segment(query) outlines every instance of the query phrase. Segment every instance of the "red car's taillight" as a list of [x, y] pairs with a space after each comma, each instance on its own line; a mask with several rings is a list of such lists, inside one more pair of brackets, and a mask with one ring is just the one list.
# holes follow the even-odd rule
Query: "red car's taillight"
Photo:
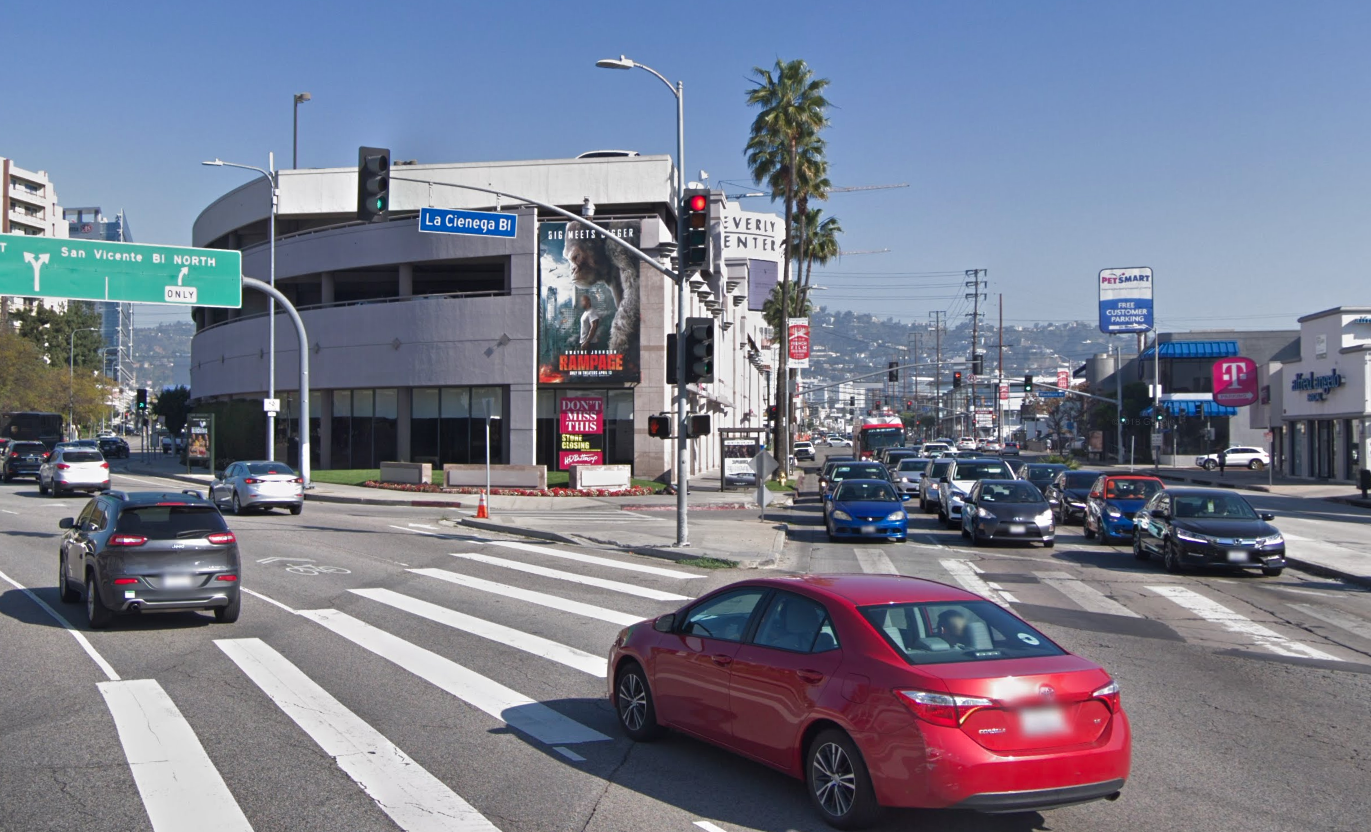
[[108, 546], [127, 546], [131, 547], [142, 546], [147, 542], [147, 538], [143, 536], [123, 534], [116, 534], [109, 537]]
[[954, 695], [915, 690], [898, 690], [899, 699], [918, 717], [932, 724], [955, 728], [976, 710], [995, 705], [991, 699]]
[[224, 545], [231, 544], [236, 542], [236, 536], [231, 532], [221, 532], [207, 535], [207, 539], [211, 544]]
[[1097, 698], [1106, 702], [1112, 712], [1117, 713], [1121, 710], [1121, 706], [1120, 689], [1116, 681], [1111, 682], [1095, 691], [1091, 694], [1092, 698]]

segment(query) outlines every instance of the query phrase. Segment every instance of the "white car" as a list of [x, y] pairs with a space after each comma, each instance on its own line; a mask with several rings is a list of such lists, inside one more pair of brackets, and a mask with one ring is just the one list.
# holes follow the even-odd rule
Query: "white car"
[[[1259, 448], [1248, 446], [1234, 446], [1223, 451], [1225, 467], [1246, 467], [1252, 470], [1261, 470], [1271, 463], [1268, 452]], [[1210, 455], [1197, 457], [1194, 463], [1199, 467], [1212, 471], [1219, 467], [1219, 454], [1211, 454]]]
[[98, 449], [84, 446], [58, 446], [41, 466], [38, 475], [40, 494], [61, 497], [64, 492], [73, 491], [100, 492], [110, 490], [110, 466]]
[[851, 440], [843, 437], [835, 437], [830, 440], [830, 445], [833, 447], [852, 447], [852, 443]]
[[973, 437], [960, 437], [956, 443], [956, 449], [960, 451], [973, 451], [977, 450], [977, 440]]
[[794, 457], [798, 460], [809, 460], [811, 461], [815, 459], [815, 452], [813, 443], [809, 441], [796, 441], [793, 446], [792, 451]]
[[985, 479], [1015, 479], [1015, 475], [1006, 463], [998, 459], [953, 459], [943, 479], [948, 481], [939, 488], [939, 501], [938, 516], [947, 529], [961, 525], [961, 516], [967, 494], [977, 481]]
[[299, 515], [304, 507], [303, 480], [300, 474], [284, 463], [272, 461], [233, 462], [225, 471], [218, 472], [210, 487], [210, 500], [221, 509], [230, 508], [236, 516], [249, 509], [287, 508], [292, 515]]

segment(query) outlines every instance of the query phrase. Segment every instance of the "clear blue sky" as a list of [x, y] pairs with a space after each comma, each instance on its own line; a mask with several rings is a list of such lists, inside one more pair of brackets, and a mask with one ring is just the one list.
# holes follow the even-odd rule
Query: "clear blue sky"
[[[360, 143], [392, 147], [396, 158], [441, 161], [560, 157], [607, 147], [674, 153], [674, 112], [669, 94], [648, 75], [594, 69], [595, 59], [625, 53], [687, 84], [687, 173], [708, 170], [712, 180], [747, 178], [741, 150], [752, 115], [743, 100], [751, 67], [798, 56], [832, 81], [831, 178], [837, 186], [909, 182], [906, 189], [835, 195], [824, 208], [841, 218], [848, 250], [890, 248], [889, 254], [848, 257], [821, 276], [826, 304], [924, 321], [932, 309], [962, 311], [948, 280], [896, 276], [984, 267], [1012, 322], [1096, 318], [1095, 274], [1104, 267], [1151, 265], [1156, 271], [1158, 317], [1165, 327], [1293, 327], [1295, 316], [1331, 306], [1367, 302], [1371, 97], [1371, 3], [1165, 2], [695, 3], [711, 13], [685, 29], [676, 3], [350, 3], [327, 4], [235, 2], [216, 17], [195, 3], [16, 4], [5, 12], [11, 80], [0, 88], [0, 152], [53, 175], [63, 204], [126, 209], [138, 241], [187, 244], [195, 214], [246, 175], [198, 165], [212, 156], [264, 166], [269, 149], [289, 164], [292, 92], [309, 90], [315, 98], [301, 109], [301, 166], [350, 165]], [[384, 24], [365, 30], [359, 21], [380, 16]]]

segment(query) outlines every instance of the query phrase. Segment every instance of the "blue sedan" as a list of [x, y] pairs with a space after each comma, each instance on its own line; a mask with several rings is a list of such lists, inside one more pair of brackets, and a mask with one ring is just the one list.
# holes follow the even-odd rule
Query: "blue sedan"
[[891, 483], [885, 480], [859, 479], [839, 482], [826, 508], [826, 524], [829, 541], [850, 537], [904, 541], [908, 533], [908, 516], [903, 507], [902, 500]]

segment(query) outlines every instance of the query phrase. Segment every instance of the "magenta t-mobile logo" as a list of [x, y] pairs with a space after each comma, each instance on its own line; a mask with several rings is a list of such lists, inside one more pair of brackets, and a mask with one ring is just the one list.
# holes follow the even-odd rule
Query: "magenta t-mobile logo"
[[1257, 371], [1255, 362], [1251, 358], [1239, 357], [1218, 359], [1213, 366], [1213, 391], [1214, 401], [1218, 404], [1233, 407], [1241, 407], [1256, 403], [1258, 396]]

